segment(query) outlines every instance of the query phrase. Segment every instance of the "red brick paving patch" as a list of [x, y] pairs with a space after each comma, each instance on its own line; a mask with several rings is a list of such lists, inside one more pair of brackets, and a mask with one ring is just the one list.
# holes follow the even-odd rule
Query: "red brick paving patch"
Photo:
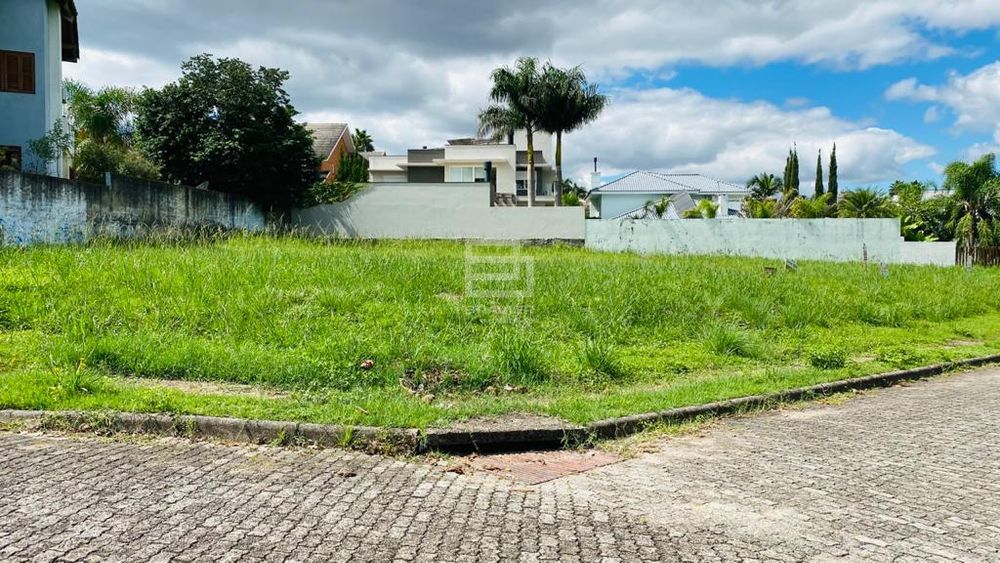
[[610, 453], [598, 451], [575, 452], [571, 451], [551, 451], [477, 456], [468, 458], [467, 465], [473, 472], [486, 472], [519, 482], [533, 485], [615, 463], [622, 461], [620, 457]]

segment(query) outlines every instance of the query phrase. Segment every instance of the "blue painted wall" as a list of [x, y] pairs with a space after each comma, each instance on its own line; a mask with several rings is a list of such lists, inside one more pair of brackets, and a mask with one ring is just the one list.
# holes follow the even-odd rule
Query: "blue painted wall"
[[[61, 113], [61, 53], [52, 51], [51, 44], [60, 45], [59, 40], [50, 36], [53, 29], [59, 31], [58, 17], [54, 22], [50, 19], [53, 12], [58, 16], [58, 8], [49, 0], [0, 0], [0, 49], [35, 53], [35, 94], [0, 92], [0, 145], [13, 145], [22, 147], [23, 158], [28, 159], [28, 141], [44, 136]], [[59, 168], [53, 165], [50, 172]], [[50, 84], [56, 76], [55, 84]], [[60, 104], [53, 104], [58, 99]]]

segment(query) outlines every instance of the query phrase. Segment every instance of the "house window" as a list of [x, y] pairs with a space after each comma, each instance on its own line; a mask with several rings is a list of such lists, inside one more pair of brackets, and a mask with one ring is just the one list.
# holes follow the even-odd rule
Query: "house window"
[[0, 146], [0, 170], [21, 170], [22, 155], [20, 146]]
[[449, 168], [448, 182], [458, 183], [459, 182], [471, 183], [475, 182], [479, 183], [486, 182], [485, 171], [483, 167], [477, 167], [471, 166], [469, 167], [453, 167]]
[[6, 51], [0, 51], [0, 92], [7, 92], [35, 94], [35, 59], [33, 53]]

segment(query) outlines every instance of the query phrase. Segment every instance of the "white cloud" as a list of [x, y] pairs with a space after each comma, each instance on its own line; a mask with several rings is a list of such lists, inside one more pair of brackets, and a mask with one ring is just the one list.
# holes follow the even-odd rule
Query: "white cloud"
[[94, 87], [100, 87], [108, 85], [139, 87], [143, 86], [158, 87], [175, 79], [178, 72], [168, 65], [154, 59], [125, 52], [91, 48], [83, 46], [81, 50], [81, 63], [77, 64], [67, 63], [62, 66], [66, 78], [81, 80]]
[[786, 110], [765, 102], [748, 103], [709, 98], [693, 89], [664, 89], [618, 92], [613, 104], [597, 122], [580, 132], [567, 136], [565, 150], [574, 175], [582, 179], [590, 171], [585, 163], [594, 155], [600, 158], [604, 174], [611, 175], [633, 169], [656, 169], [679, 172], [699, 172], [740, 183], [762, 170], [780, 175], [788, 151], [793, 142], [797, 145], [801, 162], [802, 185], [811, 187], [817, 150], [822, 149], [825, 170], [830, 148], [836, 141], [841, 182], [850, 183], [872, 183], [897, 179], [904, 164], [932, 156], [934, 149], [892, 130], [870, 127], [836, 117], [825, 107]]
[[920, 84], [913, 78], [900, 81], [890, 87], [885, 94], [888, 99], [933, 102], [942, 104], [953, 110], [957, 116], [955, 126], [960, 129], [977, 130], [987, 130], [994, 129], [1000, 121], [1000, 60], [978, 69], [967, 75], [954, 73], [949, 76], [946, 84], [935, 86]]
[[925, 111], [923, 119], [924, 123], [935, 123], [939, 121], [941, 117], [940, 114], [940, 110], [938, 106], [931, 106]]
[[[1000, 60], [982, 67], [966, 75], [952, 73], [944, 84], [935, 86], [922, 84], [912, 77], [893, 84], [886, 92], [886, 99], [937, 103], [947, 107], [955, 114], [954, 128], [958, 131], [982, 132], [990, 130], [993, 134], [993, 142], [976, 143], [965, 150], [963, 157], [971, 160], [989, 152], [1000, 153]], [[933, 105], [928, 111], [935, 109]]]

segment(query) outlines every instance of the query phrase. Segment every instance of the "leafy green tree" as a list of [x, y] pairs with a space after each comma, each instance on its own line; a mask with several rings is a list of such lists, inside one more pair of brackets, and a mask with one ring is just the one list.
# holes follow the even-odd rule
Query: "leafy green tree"
[[987, 244], [995, 244], [993, 223], [1000, 215], [1000, 174], [995, 167], [995, 154], [987, 154], [972, 163], [958, 161], [948, 165], [944, 172], [945, 177], [944, 188], [950, 192], [956, 203], [955, 214], [953, 218], [957, 236], [963, 237], [969, 247]]
[[356, 129], [352, 136], [352, 140], [356, 151], [361, 152], [370, 152], [375, 150], [372, 137], [370, 135], [365, 129]]
[[294, 120], [297, 113], [283, 87], [290, 74], [280, 69], [261, 67], [257, 69], [238, 59], [213, 57], [207, 54], [193, 57], [182, 64], [182, 77], [158, 90], [148, 88], [139, 99], [136, 132], [142, 146], [155, 163], [161, 166], [165, 177], [171, 181], [192, 185], [207, 181], [212, 189], [247, 196], [271, 210], [282, 212], [301, 202], [315, 179], [318, 160], [313, 152], [311, 135], [305, 127]]
[[573, 131], [595, 120], [610, 102], [610, 98], [598, 91], [597, 85], [588, 83], [585, 74], [579, 66], [563, 70], [546, 62], [541, 75], [541, 91], [539, 107], [539, 125], [542, 129], [556, 135], [555, 164], [555, 179], [556, 191], [554, 201], [557, 206], [561, 204], [563, 183], [562, 158], [562, 142], [563, 134]]
[[894, 211], [890, 201], [887, 197], [870, 188], [859, 188], [845, 192], [838, 206], [838, 216], [846, 218], [886, 218], [894, 216]]
[[836, 144], [834, 143], [830, 158], [828, 182], [828, 187], [827, 191], [831, 197], [831, 203], [835, 205], [837, 204], [839, 196], [838, 171], [838, 166], [836, 152]]
[[814, 188], [814, 197], [822, 196], [824, 192], [823, 173], [821, 155], [821, 150], [818, 151], [816, 167], [816, 174]]
[[747, 189], [750, 190], [750, 199], [762, 200], [776, 196], [781, 193], [784, 185], [782, 180], [774, 175], [766, 172], [763, 172], [751, 178], [746, 184]]
[[520, 57], [513, 68], [504, 66], [494, 70], [491, 76], [492, 83], [489, 95], [493, 104], [482, 110], [479, 115], [479, 134], [497, 140], [510, 136], [520, 128], [526, 132], [527, 148], [527, 185], [529, 206], [535, 206], [535, 184], [534, 133], [542, 129], [540, 117], [541, 113], [542, 81], [537, 59], [530, 57]]

